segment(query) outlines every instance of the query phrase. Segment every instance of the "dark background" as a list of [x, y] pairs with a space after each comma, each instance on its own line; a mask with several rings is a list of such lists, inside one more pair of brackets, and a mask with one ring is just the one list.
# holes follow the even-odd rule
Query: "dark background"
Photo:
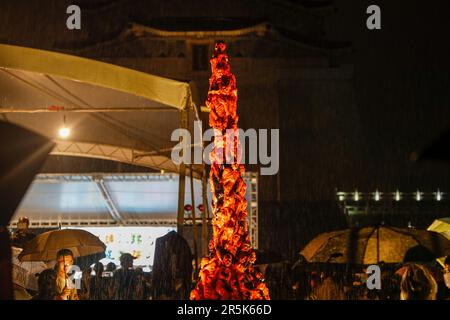
[[[281, 59], [288, 61], [282, 68], [289, 79], [286, 84], [276, 79], [268, 85], [251, 86], [252, 74], [272, 76], [267, 70], [257, 70], [256, 64], [245, 67], [230, 47], [231, 67], [238, 79], [240, 124], [244, 127], [280, 128], [280, 173], [275, 177], [261, 177], [259, 195], [260, 249], [281, 253], [284, 258], [294, 259], [302, 246], [318, 233], [347, 226], [347, 222], [336, 200], [335, 190], [372, 192], [377, 188], [386, 192], [391, 191], [413, 192], [418, 188], [431, 193], [438, 188], [444, 191], [450, 191], [449, 167], [446, 163], [432, 162], [417, 163], [411, 160], [411, 154], [419, 151], [450, 126], [450, 48], [449, 41], [450, 25], [448, 1], [367, 1], [363, 0], [305, 1], [274, 0], [260, 1], [104, 1], [100, 0], [66, 1], [18, 1], [2, 0], [0, 4], [0, 41], [21, 45], [76, 54], [111, 61], [83, 48], [113, 39], [128, 22], [138, 20], [145, 24], [156, 18], [178, 17], [191, 18], [191, 26], [201, 22], [197, 17], [215, 19], [233, 16], [242, 26], [252, 20], [269, 22], [277, 28], [292, 33], [303, 44], [313, 44], [319, 51], [307, 49], [297, 54], [293, 48], [284, 43], [271, 45], [257, 39], [249, 57], [265, 56], [269, 67]], [[328, 70], [345, 80], [333, 82], [311, 83], [294, 80], [303, 75], [303, 67], [291, 68], [289, 54], [300, 61], [303, 56], [326, 60]], [[66, 160], [51, 158], [45, 167], [45, 171], [129, 171], [130, 167], [102, 161]], [[83, 29], [78, 33], [65, 30], [65, 8], [72, 3], [81, 5]], [[382, 30], [367, 30], [366, 25], [366, 7], [374, 3], [381, 7]], [[413, 208], [417, 226], [426, 227], [435, 217], [449, 214], [449, 207], [445, 205], [422, 219], [417, 219], [426, 209]], [[206, 97], [208, 73], [200, 74], [184, 73], [183, 80], [196, 80], [199, 84], [200, 97]], [[174, 70], [148, 67], [145, 71], [178, 78]], [[186, 27], [180, 20], [173, 19], [165, 25], [177, 31]], [[349, 78], [337, 67], [351, 65], [353, 70]], [[391, 223], [402, 225], [410, 218], [406, 217], [391, 219]], [[148, 66], [122, 64], [128, 67], [142, 69]], [[343, 47], [341, 52], [322, 48]], [[214, 26], [219, 29], [226, 26], [216, 21]], [[276, 51], [277, 45], [285, 51]], [[312, 62], [304, 62], [309, 68]], [[379, 222], [376, 217], [370, 223]]]

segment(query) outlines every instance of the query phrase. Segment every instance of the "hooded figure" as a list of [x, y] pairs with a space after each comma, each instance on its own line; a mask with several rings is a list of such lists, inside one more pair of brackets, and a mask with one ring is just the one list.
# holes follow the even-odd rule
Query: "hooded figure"
[[406, 270], [403, 274], [402, 279], [400, 285], [400, 300], [436, 300], [437, 288], [437, 284], [435, 280], [429, 271], [424, 267], [417, 264], [413, 264], [408, 266]]
[[192, 284], [192, 254], [188, 243], [184, 238], [173, 230], [166, 235], [157, 239], [155, 246], [155, 255], [153, 269], [153, 299], [171, 299], [184, 300], [189, 299], [189, 296]]

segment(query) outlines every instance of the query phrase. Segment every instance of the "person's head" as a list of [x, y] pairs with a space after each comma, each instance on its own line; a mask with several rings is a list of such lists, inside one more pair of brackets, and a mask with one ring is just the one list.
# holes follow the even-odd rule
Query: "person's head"
[[101, 277], [103, 273], [104, 269], [104, 267], [102, 263], [101, 262], [97, 262], [94, 266], [93, 269], [95, 273], [95, 274], [97, 277]]
[[73, 264], [73, 254], [71, 250], [67, 249], [62, 249], [57, 252], [56, 260], [57, 258], [57, 270], [60, 271], [69, 271]]
[[136, 258], [129, 253], [123, 253], [120, 257], [120, 263], [122, 268], [125, 269], [129, 269], [133, 267], [133, 260]]
[[437, 284], [435, 280], [431, 274], [427, 269], [420, 265], [416, 264], [413, 264], [408, 266], [406, 270], [403, 274], [402, 279], [400, 285], [400, 300], [435, 300], [437, 292]]
[[52, 269], [46, 269], [37, 275], [38, 277], [38, 291], [39, 295], [44, 296], [49, 296], [49, 297], [54, 295], [56, 291], [55, 285], [55, 281], [56, 275], [54, 270]]
[[111, 262], [109, 262], [106, 266], [106, 270], [107, 272], [111, 272], [115, 271], [117, 267], [115, 263]]
[[20, 217], [17, 223], [17, 229], [20, 231], [24, 231], [28, 230], [29, 226], [29, 219], [26, 217]]

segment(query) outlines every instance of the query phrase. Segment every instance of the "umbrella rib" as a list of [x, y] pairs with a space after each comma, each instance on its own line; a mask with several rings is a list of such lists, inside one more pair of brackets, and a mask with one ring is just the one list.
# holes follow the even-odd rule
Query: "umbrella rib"
[[401, 234], [405, 236], [408, 236], [412, 238], [419, 244], [422, 242], [417, 238], [416, 237], [414, 234], [410, 233], [404, 231], [399, 229], [395, 229], [391, 227], [384, 227], [394, 232], [400, 233]]
[[[364, 257], [367, 250], [368, 244], [370, 240], [371, 237], [377, 228], [379, 228], [379, 226], [376, 226], [376, 227], [372, 229], [372, 230], [369, 234], [367, 238], [367, 240], [364, 246], [363, 255], [362, 263], [363, 261], [364, 263]], [[379, 262], [378, 260], [377, 263]], [[378, 240], [379, 242], [379, 239]]]

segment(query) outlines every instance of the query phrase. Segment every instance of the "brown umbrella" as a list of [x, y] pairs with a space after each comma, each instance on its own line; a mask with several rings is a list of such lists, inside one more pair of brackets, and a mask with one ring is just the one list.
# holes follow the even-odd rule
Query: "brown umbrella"
[[84, 230], [78, 229], [64, 229], [62, 230], [55, 230], [42, 233], [26, 244], [19, 256], [19, 261], [48, 261], [56, 259], [57, 252], [62, 249], [68, 249], [72, 251], [75, 257], [85, 256], [97, 253], [101, 253], [105, 251], [106, 245], [96, 236]]
[[372, 227], [348, 229], [321, 234], [312, 240], [300, 253], [310, 262], [324, 262], [341, 263], [362, 264], [367, 265], [382, 262], [387, 263], [414, 262], [428, 262], [450, 253], [450, 241], [438, 233], [424, 230], [396, 228], [394, 227], [379, 226]]

